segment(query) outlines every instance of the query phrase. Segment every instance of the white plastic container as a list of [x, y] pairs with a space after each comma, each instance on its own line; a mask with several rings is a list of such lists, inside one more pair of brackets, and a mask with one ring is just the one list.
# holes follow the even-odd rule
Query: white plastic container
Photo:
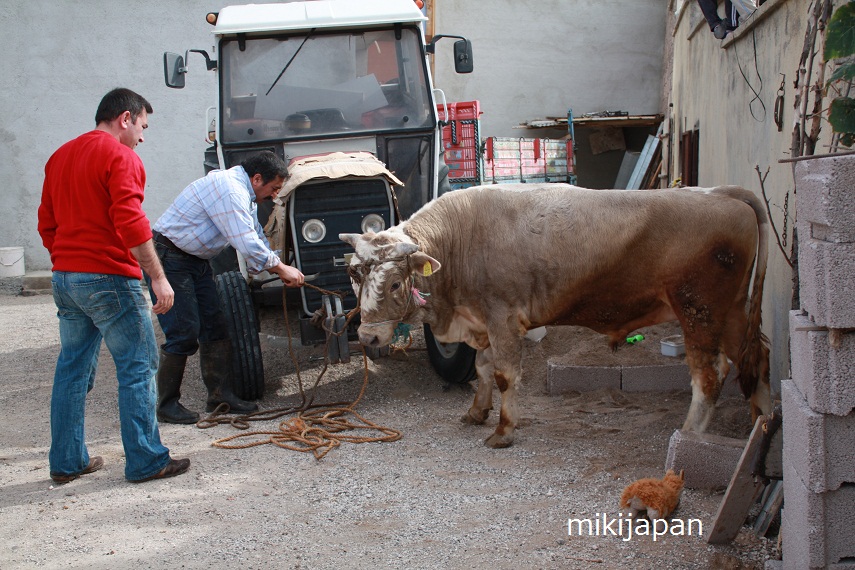
[[24, 251], [23, 247], [0, 247], [0, 278], [9, 277], [18, 277], [25, 275], [24, 256]]
[[661, 348], [661, 353], [666, 356], [677, 357], [685, 355], [685, 343], [682, 335], [669, 336], [660, 340]]

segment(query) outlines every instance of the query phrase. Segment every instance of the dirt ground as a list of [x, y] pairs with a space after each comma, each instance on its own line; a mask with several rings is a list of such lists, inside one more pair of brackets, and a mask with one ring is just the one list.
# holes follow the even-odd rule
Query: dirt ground
[[[482, 445], [495, 427], [495, 412], [484, 426], [467, 426], [458, 421], [472, 401], [472, 387], [444, 387], [430, 367], [420, 334], [408, 350], [368, 364], [368, 385], [356, 410], [369, 421], [401, 432], [400, 441], [379, 443], [343, 443], [321, 459], [269, 443], [240, 449], [220, 449], [212, 442], [246, 432], [224, 424], [206, 430], [191, 426], [161, 425], [161, 436], [174, 455], [192, 459], [188, 475], [135, 485], [123, 480], [124, 460], [118, 426], [115, 369], [107, 351], [102, 351], [96, 384], [88, 399], [86, 437], [91, 454], [104, 456], [105, 468], [61, 487], [48, 478], [49, 406], [54, 363], [59, 349], [55, 310], [50, 296], [0, 296], [0, 400], [3, 408], [0, 453], [0, 568], [365, 568], [450, 569], [589, 568], [762, 569], [766, 559], [777, 558], [775, 537], [758, 539], [746, 524], [732, 545], [710, 546], [698, 535], [626, 536], [568, 534], [569, 518], [620, 517], [618, 502], [623, 488], [636, 479], [662, 475], [670, 436], [684, 421], [690, 399], [689, 392], [637, 393], [603, 390], [554, 396], [545, 393], [547, 358], [573, 352], [583, 365], [661, 362], [658, 339], [675, 331], [667, 326], [645, 331], [646, 340], [611, 353], [603, 336], [573, 327], [551, 328], [541, 342], [526, 341], [519, 401], [522, 421], [514, 446], [498, 451]], [[262, 309], [262, 337], [267, 394], [260, 404], [263, 410], [286, 409], [298, 402], [297, 371], [289, 355], [282, 308]], [[363, 362], [355, 356], [350, 364], [329, 367], [314, 397], [315, 403], [350, 402], [358, 395], [363, 382]], [[674, 518], [711, 525], [724, 493], [720, 490], [685, 490]], [[748, 406], [741, 398], [722, 398], [711, 431], [729, 437], [746, 437], [750, 429]], [[303, 384], [311, 385], [323, 368], [322, 349], [296, 344], [294, 351]], [[188, 365], [182, 401], [192, 409], [202, 409], [205, 397], [195, 356]], [[243, 443], [269, 440], [283, 419], [252, 423]]]

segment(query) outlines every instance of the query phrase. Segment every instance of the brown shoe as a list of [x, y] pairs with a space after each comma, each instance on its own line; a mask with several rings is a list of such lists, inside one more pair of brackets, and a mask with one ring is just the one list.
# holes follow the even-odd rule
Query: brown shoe
[[91, 473], [100, 470], [104, 464], [103, 458], [100, 456], [91, 457], [89, 464], [80, 472], [72, 474], [60, 474], [51, 472], [50, 475], [51, 479], [56, 483], [63, 484], [70, 482], [78, 478], [82, 475]]
[[138, 483], [159, 479], [173, 477], [184, 473], [189, 469], [190, 463], [189, 458], [179, 459], [170, 458], [169, 462], [163, 469], [151, 476], [140, 480], [133, 481], [131, 482]]

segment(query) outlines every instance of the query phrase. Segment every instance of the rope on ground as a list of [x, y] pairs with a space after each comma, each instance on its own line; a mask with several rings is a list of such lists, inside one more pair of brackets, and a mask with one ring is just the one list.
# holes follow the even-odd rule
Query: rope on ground
[[[294, 364], [302, 403], [297, 406], [259, 411], [237, 416], [228, 416], [229, 406], [223, 402], [208, 416], [199, 420], [196, 425], [200, 430], [227, 423], [240, 430], [247, 430], [253, 421], [271, 421], [287, 415], [296, 414], [296, 416], [280, 422], [277, 430], [259, 430], [236, 434], [215, 440], [211, 446], [226, 449], [242, 449], [269, 444], [295, 451], [310, 452], [319, 460], [343, 442], [359, 443], [393, 442], [402, 438], [400, 431], [373, 423], [354, 410], [365, 394], [368, 382], [368, 371], [367, 358], [363, 348], [363, 384], [357, 397], [351, 403], [341, 402], [319, 405], [313, 404], [314, 393], [329, 364], [325, 357], [323, 367], [311, 389], [312, 396], [308, 399], [304, 390], [299, 366], [291, 341], [292, 336], [285, 297], [285, 291], [283, 287], [283, 308], [289, 340], [289, 353]], [[327, 331], [331, 335], [347, 334], [347, 326], [360, 308], [358, 307], [348, 313], [344, 330], [338, 333]], [[378, 431], [381, 435], [353, 435], [346, 432], [355, 431]], [[337, 292], [331, 292], [306, 284], [322, 293], [342, 296]], [[348, 415], [353, 416], [357, 421], [346, 419]]]

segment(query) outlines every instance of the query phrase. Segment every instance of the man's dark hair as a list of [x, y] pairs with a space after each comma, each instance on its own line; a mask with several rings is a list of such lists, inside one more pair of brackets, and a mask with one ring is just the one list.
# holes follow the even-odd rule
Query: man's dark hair
[[96, 112], [95, 121], [97, 126], [103, 122], [111, 122], [126, 111], [130, 112], [131, 118], [134, 122], [144, 109], [148, 115], [154, 112], [151, 105], [144, 97], [126, 88], [115, 88], [104, 96], [101, 101]]
[[287, 178], [288, 174], [287, 164], [277, 155], [271, 151], [263, 151], [244, 160], [241, 165], [251, 179], [256, 174], [261, 174], [264, 184], [268, 183], [277, 177]]

